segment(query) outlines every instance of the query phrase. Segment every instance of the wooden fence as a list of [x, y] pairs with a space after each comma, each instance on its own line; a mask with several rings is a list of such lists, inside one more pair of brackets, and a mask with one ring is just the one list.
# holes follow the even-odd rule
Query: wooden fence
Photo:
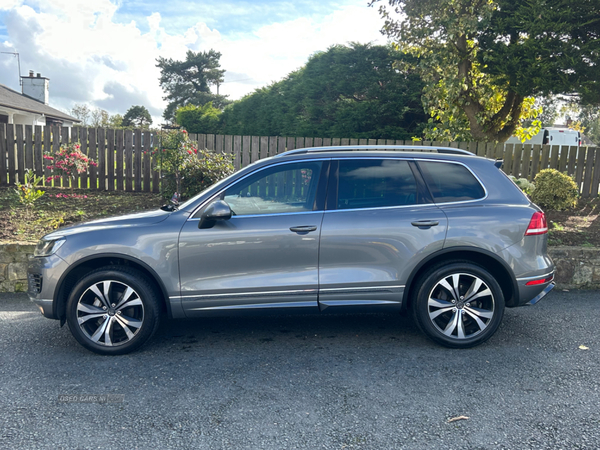
[[[48, 177], [51, 173], [43, 156], [45, 152], [56, 151], [63, 143], [80, 142], [82, 151], [98, 162], [98, 167], [90, 167], [88, 172], [80, 175], [76, 187], [103, 190], [158, 192], [160, 188], [160, 176], [151, 159], [149, 150], [160, 146], [160, 140], [155, 132], [136, 130], [120, 130], [76, 127], [68, 128], [13, 125], [0, 124], [0, 185], [12, 185], [18, 180], [23, 180], [25, 169], [33, 169], [36, 174]], [[600, 182], [600, 149], [589, 147], [483, 143], [410, 141], [369, 139], [245, 136], [234, 136], [190, 134], [190, 138], [198, 142], [198, 147], [231, 155], [235, 168], [239, 169], [257, 160], [289, 150], [300, 148], [339, 145], [392, 145], [443, 146], [464, 149], [485, 157], [504, 160], [502, 170], [509, 175], [532, 180], [539, 171], [546, 168], [554, 168], [574, 176], [583, 197], [594, 197], [598, 195]], [[54, 186], [69, 187], [69, 179], [51, 181]]]

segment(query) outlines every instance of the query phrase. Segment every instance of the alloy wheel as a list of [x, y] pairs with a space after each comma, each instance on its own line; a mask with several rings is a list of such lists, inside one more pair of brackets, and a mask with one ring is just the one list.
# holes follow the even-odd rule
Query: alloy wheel
[[84, 335], [93, 343], [109, 347], [122, 345], [131, 341], [139, 332], [144, 321], [144, 306], [139, 294], [130, 286], [122, 282], [113, 280], [104, 280], [95, 283], [88, 287], [79, 298], [77, 305], [77, 322]]
[[427, 304], [429, 319], [436, 328], [448, 338], [461, 340], [471, 338], [480, 334], [490, 325], [495, 313], [495, 300], [491, 289], [482, 279], [472, 274], [464, 273], [453, 273], [439, 280], [430, 292]]

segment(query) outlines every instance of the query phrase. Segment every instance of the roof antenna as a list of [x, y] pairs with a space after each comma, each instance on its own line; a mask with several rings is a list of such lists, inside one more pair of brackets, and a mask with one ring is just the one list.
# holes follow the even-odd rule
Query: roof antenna
[[18, 52], [0, 52], [0, 53], [5, 54], [10, 54], [16, 56], [18, 61], [18, 70], [19, 86], [22, 86], [22, 82], [20, 72], [20, 57]]

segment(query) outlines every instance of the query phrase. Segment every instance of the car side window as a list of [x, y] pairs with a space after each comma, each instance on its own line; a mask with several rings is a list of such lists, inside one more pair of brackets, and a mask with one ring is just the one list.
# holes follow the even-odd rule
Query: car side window
[[485, 197], [485, 192], [481, 184], [467, 168], [460, 164], [441, 162], [429, 162], [419, 161], [418, 164], [423, 176], [436, 203], [475, 200]]
[[257, 172], [227, 188], [221, 197], [229, 204], [234, 215], [254, 215], [284, 213], [305, 212], [313, 210], [319, 177], [321, 172], [322, 162], [309, 161], [277, 165]]
[[337, 209], [344, 209], [372, 208], [411, 205], [417, 203], [417, 184], [408, 162], [404, 160], [384, 159], [349, 159], [339, 161], [339, 173]]

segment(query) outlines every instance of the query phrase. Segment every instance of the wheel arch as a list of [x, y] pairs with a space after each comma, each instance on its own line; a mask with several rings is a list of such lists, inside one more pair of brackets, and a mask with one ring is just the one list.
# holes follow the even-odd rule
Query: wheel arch
[[85, 273], [105, 266], [116, 265], [121, 265], [136, 269], [143, 273], [154, 286], [161, 295], [162, 304], [170, 318], [172, 316], [168, 293], [161, 279], [149, 265], [138, 259], [126, 255], [106, 253], [108, 254], [95, 254], [77, 261], [77, 263], [70, 266], [68, 271], [65, 271], [59, 280], [53, 301], [54, 309], [54, 316], [61, 320], [61, 325], [66, 318], [66, 305], [69, 294], [77, 282]]
[[428, 270], [431, 264], [437, 264], [453, 260], [465, 260], [470, 261], [483, 267], [491, 273], [496, 279], [502, 290], [507, 307], [516, 306], [518, 298], [518, 285], [511, 268], [508, 264], [494, 253], [482, 249], [478, 249], [471, 247], [451, 247], [440, 251], [433, 254], [423, 260], [414, 268], [407, 281], [403, 296], [402, 304], [404, 309], [410, 308], [413, 298], [412, 292], [417, 288], [416, 282], [421, 274]]

